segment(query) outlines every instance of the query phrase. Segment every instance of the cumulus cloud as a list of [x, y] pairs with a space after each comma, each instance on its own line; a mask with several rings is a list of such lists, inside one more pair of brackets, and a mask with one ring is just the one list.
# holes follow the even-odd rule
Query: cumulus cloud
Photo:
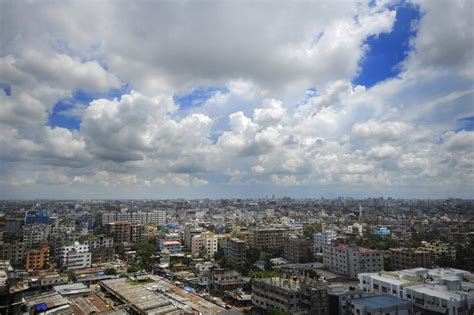
[[[258, 3], [252, 6], [242, 3], [151, 2], [125, 5], [107, 1], [90, 5], [78, 1], [55, 3], [15, 1], [2, 3], [3, 21], [6, 32], [1, 32], [0, 83], [9, 87], [11, 93], [0, 92], [0, 189], [3, 197], [22, 196], [17, 187], [25, 186], [24, 196], [47, 196], [47, 186], [53, 186], [69, 196], [121, 197], [128, 192], [141, 196], [152, 196], [156, 190], [181, 193], [198, 190], [202, 196], [235, 186], [311, 187], [311, 191], [330, 186], [334, 195], [349, 194], [356, 190], [367, 196], [374, 190], [402, 195], [399, 190], [417, 196], [442, 189], [442, 184], [457, 187], [460, 196], [472, 196], [467, 186], [473, 184], [473, 130], [459, 128], [459, 120], [472, 116], [473, 32], [472, 2], [456, 0], [448, 6], [442, 2], [415, 1], [422, 14], [416, 25], [407, 59], [399, 66], [401, 73], [370, 88], [350, 83], [360, 70], [360, 62], [369, 51], [366, 38], [391, 31], [396, 17], [395, 9], [381, 0], [372, 5], [355, 2]], [[63, 110], [59, 115], [80, 120], [79, 130], [50, 126], [49, 120], [58, 101], [71, 98], [78, 91], [101, 95], [86, 103]], [[186, 108], [175, 103], [173, 96], [183, 95], [201, 86], [215, 86], [219, 90], [197, 106]], [[125, 84], [132, 89], [115, 98], [103, 96]]]

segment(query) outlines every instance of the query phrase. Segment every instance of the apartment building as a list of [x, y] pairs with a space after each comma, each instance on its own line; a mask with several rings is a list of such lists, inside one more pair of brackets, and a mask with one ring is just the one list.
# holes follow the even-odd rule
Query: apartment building
[[337, 237], [337, 235], [336, 231], [332, 230], [325, 230], [324, 232], [316, 233], [313, 238], [316, 251], [321, 251], [323, 245], [330, 244], [336, 241]]
[[102, 263], [107, 262], [113, 260], [114, 256], [114, 242], [113, 237], [98, 236], [100, 237], [96, 237], [88, 239], [83, 242], [88, 245], [90, 250], [92, 259], [92, 263]]
[[38, 223], [34, 223], [36, 224], [25, 225], [23, 232], [23, 242], [26, 248], [29, 248], [37, 244], [43, 243], [48, 241], [48, 237], [51, 233], [51, 225], [49, 225]]
[[283, 228], [256, 228], [251, 232], [253, 232], [252, 243], [250, 247], [253, 247], [259, 249], [274, 249], [283, 248], [283, 245], [288, 232]]
[[191, 249], [192, 245], [192, 238], [197, 235], [200, 235], [204, 230], [203, 228], [194, 226], [195, 225], [186, 225], [184, 228], [184, 235], [183, 239], [184, 243], [183, 244], [186, 249]]
[[145, 234], [145, 226], [141, 224], [137, 223], [131, 223], [124, 221], [117, 221], [119, 222], [107, 223], [107, 235], [112, 236], [115, 243], [123, 243], [125, 242], [130, 243], [137, 243], [144, 240]]
[[296, 263], [305, 263], [313, 261], [313, 241], [310, 239], [299, 238], [296, 236], [292, 235], [287, 237], [283, 247], [284, 248], [283, 253], [283, 257], [289, 261]]
[[227, 243], [227, 247], [226, 256], [227, 262], [234, 268], [241, 268], [245, 266], [246, 258], [246, 242], [237, 238], [230, 238]]
[[352, 277], [357, 277], [357, 274], [363, 272], [374, 272], [383, 270], [383, 254], [379, 251], [353, 245], [339, 244], [323, 245], [323, 264], [329, 269], [335, 272]]
[[25, 269], [28, 270], [34, 270], [43, 269], [48, 262], [49, 260], [49, 253], [50, 249], [48, 244], [43, 244], [37, 248], [31, 248], [26, 250], [25, 255]]
[[472, 282], [464, 282], [465, 279], [473, 279], [474, 275], [467, 271], [450, 268], [439, 268], [435, 269], [417, 268], [409, 269], [391, 272], [365, 273], [359, 274], [359, 287], [366, 292], [380, 294], [395, 297], [412, 302], [415, 306], [415, 311], [428, 314], [466, 315], [474, 313], [474, 297], [470, 291], [472, 291]]
[[394, 315], [409, 315], [414, 314], [414, 308], [413, 304], [409, 301], [404, 300], [389, 296], [373, 296], [369, 297], [361, 298], [348, 301], [348, 310], [347, 314], [358, 315], [387, 315], [385, 314]]
[[389, 251], [390, 262], [390, 266], [392, 270], [398, 270], [414, 268], [419, 267], [428, 268], [432, 268], [433, 262], [433, 257], [432, 252], [423, 248], [390, 248]]
[[266, 311], [270, 309], [275, 309], [279, 311], [297, 315], [303, 314], [322, 315], [328, 314], [328, 303], [327, 288], [326, 284], [318, 282], [308, 278], [302, 278], [296, 277], [290, 278], [273, 277], [269, 278], [255, 278], [251, 280], [252, 294], [252, 301], [257, 307]]
[[132, 223], [149, 224], [153, 224], [162, 225], [166, 224], [166, 217], [167, 213], [166, 210], [154, 210], [150, 211], [131, 211], [109, 212], [103, 212], [101, 215], [101, 219], [102, 225], [106, 225], [113, 222], [122, 221]]
[[92, 260], [92, 255], [88, 244], [80, 244], [79, 242], [75, 242], [72, 246], [65, 246], [59, 247], [56, 251], [56, 259], [64, 269], [68, 269], [86, 268], [91, 266]]
[[422, 245], [424, 247], [433, 254], [435, 259], [445, 256], [449, 257], [454, 261], [456, 258], [456, 252], [455, 247], [449, 244], [440, 241], [432, 242], [428, 242], [424, 241], [423, 240]]
[[206, 258], [212, 258], [217, 251], [218, 247], [218, 240], [217, 236], [212, 233], [208, 232], [203, 232], [202, 234], [196, 235], [192, 237], [191, 246], [191, 252], [194, 257], [201, 255]]
[[24, 244], [21, 242], [8, 243], [0, 242], [0, 260], [6, 260], [10, 261], [11, 264], [18, 266], [23, 265], [24, 260], [25, 248]]

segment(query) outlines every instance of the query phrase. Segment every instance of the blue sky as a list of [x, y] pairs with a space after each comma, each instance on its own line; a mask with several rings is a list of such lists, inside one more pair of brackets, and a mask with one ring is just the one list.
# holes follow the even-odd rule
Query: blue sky
[[[112, 197], [243, 197], [269, 194], [300, 196], [377, 195], [433, 197], [444, 195], [447, 186], [460, 197], [472, 197], [474, 136], [473, 81], [474, 65], [473, 2], [468, 0], [445, 1], [421, 1], [414, 5], [407, 1], [351, 1], [257, 2], [250, 7], [247, 2], [174, 1], [164, 6], [155, 0], [136, 3], [107, 1], [98, 2], [93, 6], [19, 0], [2, 4], [2, 13], [7, 17], [0, 39], [3, 44], [0, 57], [0, 198], [69, 196], [89, 198]], [[102, 12], [111, 12], [105, 20]]]
[[129, 84], [124, 84], [123, 86], [117, 89], [112, 89], [105, 93], [93, 92], [82, 90], [75, 91], [70, 98], [60, 100], [54, 105], [53, 110], [49, 117], [49, 125], [52, 127], [59, 127], [66, 128], [70, 130], [77, 130], [80, 128], [81, 118], [80, 116], [71, 116], [64, 113], [71, 109], [83, 106], [87, 107], [89, 103], [96, 99], [104, 98], [110, 100], [121, 97], [122, 95], [130, 92], [131, 88]]
[[357, 77], [352, 81], [355, 84], [363, 85], [369, 88], [383, 80], [397, 76], [401, 70], [400, 64], [406, 57], [410, 50], [410, 39], [416, 35], [415, 23], [420, 20], [420, 13], [417, 7], [409, 4], [405, 4], [397, 8], [396, 15], [396, 21], [391, 32], [369, 37], [365, 42], [368, 48], [368, 52], [360, 63], [361, 70]]

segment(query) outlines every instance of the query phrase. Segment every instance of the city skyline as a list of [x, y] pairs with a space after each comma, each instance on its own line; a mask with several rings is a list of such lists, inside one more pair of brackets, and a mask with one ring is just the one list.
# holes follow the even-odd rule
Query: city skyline
[[266, 196], [305, 198], [376, 197], [445, 199], [450, 197], [472, 199], [474, 183], [474, 30], [472, 1], [444, 1], [296, 2], [167, 2], [59, 1], [37, 2], [0, 0], [1, 42], [0, 61], [0, 199], [83, 199], [262, 198]]

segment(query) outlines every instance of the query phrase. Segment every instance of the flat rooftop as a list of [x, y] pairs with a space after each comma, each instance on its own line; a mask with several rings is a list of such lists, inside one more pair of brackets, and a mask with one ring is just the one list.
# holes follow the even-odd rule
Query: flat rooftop
[[357, 299], [353, 301], [354, 306], [355, 305], [361, 305], [370, 308], [382, 308], [394, 306], [403, 305], [409, 303], [411, 303], [407, 301], [398, 299], [394, 297], [388, 296], [372, 296], [374, 297], [369, 297]]

